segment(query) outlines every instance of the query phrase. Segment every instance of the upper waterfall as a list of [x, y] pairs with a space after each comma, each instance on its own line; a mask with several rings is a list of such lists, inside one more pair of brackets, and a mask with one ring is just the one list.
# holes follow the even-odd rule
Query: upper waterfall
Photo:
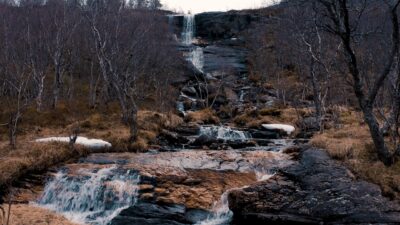
[[188, 46], [192, 44], [195, 33], [195, 15], [191, 14], [185, 14], [184, 17], [184, 22], [182, 34], [182, 42], [183, 44]]
[[185, 14], [184, 17], [182, 33], [181, 41], [184, 46], [190, 47], [189, 51], [190, 51], [188, 55], [187, 56], [187, 60], [192, 63], [192, 64], [198, 71], [203, 72], [204, 62], [204, 55], [203, 48], [196, 46], [193, 45], [193, 44], [195, 40], [196, 26], [195, 19], [195, 15], [191, 14]]

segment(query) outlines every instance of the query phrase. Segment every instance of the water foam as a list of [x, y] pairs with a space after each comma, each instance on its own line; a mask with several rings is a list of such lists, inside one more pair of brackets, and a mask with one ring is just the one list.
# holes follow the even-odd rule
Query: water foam
[[72, 221], [81, 224], [106, 225], [123, 210], [135, 204], [137, 200], [138, 185], [140, 178], [136, 172], [121, 170], [115, 166], [111, 167], [95, 170], [81, 169], [77, 171], [77, 174], [68, 174], [64, 171], [59, 171], [55, 176], [46, 186], [43, 194], [37, 203], [40, 206], [56, 212], [60, 213]]
[[205, 135], [217, 138], [218, 139], [225, 140], [234, 141], [238, 140], [243, 141], [250, 139], [252, 137], [247, 132], [234, 129], [230, 127], [220, 126], [204, 126], [200, 128], [200, 135]]

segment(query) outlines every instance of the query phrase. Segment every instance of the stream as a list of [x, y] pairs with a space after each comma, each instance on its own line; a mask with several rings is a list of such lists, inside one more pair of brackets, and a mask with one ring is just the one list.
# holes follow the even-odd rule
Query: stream
[[[272, 138], [260, 136], [264, 131], [240, 129], [228, 126], [202, 125], [195, 134], [179, 134], [190, 142], [178, 147], [166, 146], [166, 151], [152, 150], [146, 153], [102, 153], [92, 154], [76, 163], [66, 165], [53, 175], [46, 184], [42, 195], [33, 204], [63, 215], [68, 219], [78, 224], [107, 225], [137, 224], [144, 225], [148, 224], [179, 225], [187, 224], [206, 225], [219, 225], [230, 224], [233, 214], [229, 208], [227, 198], [229, 191], [247, 186], [270, 178], [277, 170], [292, 164], [290, 157], [282, 152], [286, 149], [295, 145], [300, 141], [287, 138]], [[218, 73], [222, 70], [209, 65], [207, 55], [218, 56], [209, 53], [215, 46], [202, 47], [195, 45], [195, 15], [184, 15], [182, 32], [180, 40], [187, 60], [201, 73], [218, 80]], [[181, 93], [177, 102], [177, 109], [185, 116], [188, 110], [195, 110], [195, 106], [188, 108], [183, 101], [189, 99], [193, 102], [204, 100], [200, 97], [191, 96]], [[237, 89], [239, 97], [234, 104], [242, 104], [247, 89]], [[169, 16], [170, 21], [175, 16]]]
[[[276, 170], [287, 166], [292, 163], [289, 156], [279, 151], [264, 150], [253, 148], [226, 150], [179, 149], [174, 151], [161, 152], [153, 150], [147, 153], [96, 153], [82, 159], [77, 163], [64, 166], [52, 177], [46, 185], [43, 194], [34, 204], [64, 215], [68, 219], [79, 224], [92, 224], [96, 225], [113, 224], [148, 224], [141, 221], [146, 219], [149, 224], [198, 224], [206, 225], [229, 224], [233, 214], [228, 208], [227, 195], [230, 190], [240, 188], [270, 178]], [[250, 134], [227, 127], [214, 127], [206, 126], [201, 128], [197, 136], [208, 135], [226, 141], [248, 141]], [[164, 211], [151, 212], [143, 218], [139, 215], [128, 214], [123, 217], [118, 216], [141, 202], [151, 204], [155, 207], [170, 207]], [[275, 141], [281, 145], [279, 149], [284, 149], [285, 139]], [[179, 207], [181, 212], [177, 213], [175, 207]], [[200, 210], [193, 215], [192, 210]]]

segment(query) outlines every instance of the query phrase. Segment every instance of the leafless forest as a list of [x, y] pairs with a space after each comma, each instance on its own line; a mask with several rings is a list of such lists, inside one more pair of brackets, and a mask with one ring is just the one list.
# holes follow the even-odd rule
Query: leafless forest
[[[398, 21], [399, 1], [375, 1], [371, 0], [359, 1], [334, 1], [317, 0], [313, 1], [284, 1], [269, 14], [275, 19], [273, 23], [256, 27], [249, 35], [255, 39], [250, 45], [253, 51], [252, 62], [254, 76], [269, 81], [273, 80], [277, 87], [278, 95], [282, 101], [291, 101], [301, 105], [308, 101], [312, 101], [320, 124], [322, 124], [327, 110], [333, 106], [347, 106], [354, 107], [363, 113], [364, 121], [368, 126], [380, 159], [387, 165], [392, 165], [399, 151], [399, 135], [398, 131], [399, 107], [399, 26]], [[270, 27], [277, 27], [271, 31]]]
[[70, 102], [72, 108], [75, 101], [83, 101], [92, 108], [114, 101], [118, 102], [122, 115], [122, 121], [130, 126], [133, 142], [137, 133], [136, 116], [139, 105], [156, 103], [154, 110], [170, 110], [171, 104], [168, 99], [162, 97], [171, 92], [170, 84], [180, 73], [182, 59], [174, 47], [171, 36], [167, 35], [168, 31], [168, 24], [164, 14], [157, 10], [160, 2], [131, 1], [127, 3], [119, 1], [88, 1], [84, 4], [79, 1], [52, 0], [48, 1], [28, 1], [22, 1], [17, 5], [11, 1], [3, 1], [0, 6], [1, 21], [0, 54], [2, 117], [2, 126], [8, 126], [11, 146], [16, 146], [16, 136], [19, 122], [28, 107], [35, 107], [38, 112], [44, 109], [55, 108], [62, 102]]

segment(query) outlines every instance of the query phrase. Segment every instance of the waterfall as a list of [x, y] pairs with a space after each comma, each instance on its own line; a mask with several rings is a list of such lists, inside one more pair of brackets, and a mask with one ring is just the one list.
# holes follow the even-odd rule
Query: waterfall
[[182, 38], [182, 44], [186, 46], [191, 47], [188, 56], [187, 55], [187, 60], [192, 63], [195, 68], [201, 72], [203, 72], [204, 62], [204, 53], [203, 48], [195, 46], [193, 46], [194, 39], [195, 35], [195, 15], [189, 14], [185, 14], [184, 17], [183, 27]]
[[212, 209], [212, 215], [207, 218], [206, 220], [198, 222], [194, 225], [226, 225], [230, 224], [231, 221], [233, 216], [233, 212], [229, 209], [228, 195], [231, 190], [233, 190], [234, 189], [227, 190], [229, 191], [224, 192], [219, 201], [215, 203]]
[[191, 14], [185, 14], [184, 17], [183, 29], [182, 36], [182, 42], [183, 44], [188, 46], [192, 44], [194, 36], [195, 30], [195, 16]]
[[173, 33], [173, 29], [174, 15], [167, 15], [168, 19], [168, 27], [170, 32]]
[[203, 48], [199, 47], [196, 47], [190, 52], [189, 57], [189, 61], [191, 61], [194, 67], [201, 72], [203, 72], [204, 64], [204, 53]]
[[[228, 190], [224, 192], [219, 201], [217, 201], [214, 205], [212, 209], [212, 214], [205, 220], [199, 222], [194, 225], [229, 225], [232, 220], [233, 216], [233, 212], [229, 209], [229, 205], [228, 196], [230, 192], [230, 191], [235, 190], [242, 189], [240, 188], [234, 188]], [[255, 172], [257, 177], [257, 181], [265, 181], [269, 179], [274, 176], [274, 173], [266, 172], [260, 172], [256, 170]]]
[[107, 224], [124, 209], [136, 204], [138, 185], [140, 179], [139, 175], [135, 172], [120, 169], [115, 166], [112, 167], [94, 170], [85, 169], [81, 169], [72, 174], [68, 174], [64, 171], [60, 171], [55, 175], [54, 179], [47, 184], [43, 194], [37, 203], [40, 206], [62, 214], [67, 218], [74, 222], [82, 224], [105, 225]]
[[184, 115], [186, 115], [185, 106], [184, 108], [184, 103], [180, 101], [178, 101], [176, 106], [177, 110], [183, 114]]
[[233, 141], [239, 140], [243, 141], [247, 140], [252, 137], [246, 132], [238, 130], [233, 129], [229, 127], [219, 126], [202, 126], [200, 129], [200, 135], [205, 135], [213, 137], [224, 140]]
[[244, 100], [244, 96], [245, 94], [244, 90], [240, 90], [239, 102], [243, 102]]

